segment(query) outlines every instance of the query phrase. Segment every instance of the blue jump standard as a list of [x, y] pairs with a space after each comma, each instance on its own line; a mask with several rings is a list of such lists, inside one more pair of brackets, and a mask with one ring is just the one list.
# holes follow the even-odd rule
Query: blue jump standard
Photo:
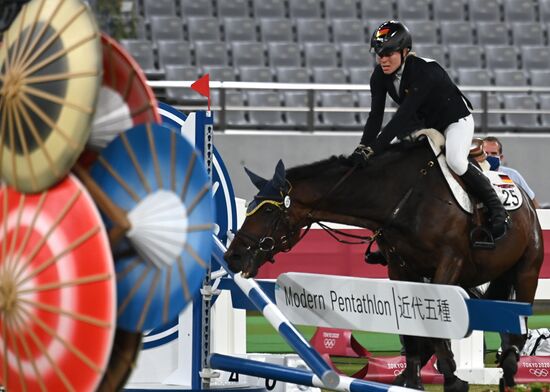
[[216, 236], [213, 236], [214, 241], [214, 245], [212, 254], [215, 261], [227, 271], [233, 278], [235, 282], [250, 300], [263, 314], [270, 323], [296, 352], [304, 361], [318, 378], [322, 380], [322, 384], [327, 388], [333, 389], [340, 384], [340, 377], [326, 362], [321, 356], [300, 334], [263, 291], [257, 283], [252, 279], [245, 279], [240, 274], [233, 274], [230, 270], [223, 256], [226, 250], [225, 247]]

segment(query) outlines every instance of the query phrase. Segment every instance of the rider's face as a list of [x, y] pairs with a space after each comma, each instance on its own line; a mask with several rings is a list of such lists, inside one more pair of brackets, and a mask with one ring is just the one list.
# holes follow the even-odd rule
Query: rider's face
[[395, 51], [388, 54], [380, 55], [377, 56], [379, 64], [380, 64], [384, 73], [388, 75], [394, 73], [401, 65], [401, 54], [399, 51]]

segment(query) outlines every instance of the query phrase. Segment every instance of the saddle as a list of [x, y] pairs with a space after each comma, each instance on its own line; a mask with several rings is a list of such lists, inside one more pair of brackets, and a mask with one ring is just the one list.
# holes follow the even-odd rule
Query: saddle
[[[486, 219], [485, 214], [480, 211], [485, 207], [480, 203], [475, 203], [473, 198], [467, 192], [458, 176], [449, 169], [444, 154], [444, 150], [445, 138], [440, 132], [434, 129], [425, 129], [414, 132], [412, 136], [415, 138], [422, 136], [426, 136], [433, 151], [437, 159], [441, 170], [453, 196], [464, 212], [471, 215], [475, 227], [471, 230], [470, 237], [471, 241], [475, 248], [494, 248], [494, 242], [490, 233], [486, 227]], [[499, 198], [506, 210], [511, 211], [520, 208], [523, 203], [523, 194], [510, 178], [504, 173], [488, 170], [488, 166], [479, 163], [472, 159], [473, 163], [478, 166], [489, 180]], [[483, 154], [481, 145], [474, 143], [473, 147], [470, 152], [470, 157]]]

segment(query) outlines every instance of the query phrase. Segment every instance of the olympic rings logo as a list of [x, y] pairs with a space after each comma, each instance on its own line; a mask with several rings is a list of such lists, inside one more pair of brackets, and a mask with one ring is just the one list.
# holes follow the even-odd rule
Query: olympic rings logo
[[396, 376], [397, 376], [401, 374], [404, 370], [403, 368], [403, 370], [395, 369], [393, 373], [395, 377]]
[[333, 349], [336, 344], [336, 339], [325, 338], [324, 341], [324, 347], [327, 349]]
[[536, 377], [547, 377], [549, 374], [548, 369], [542, 368], [543, 369], [538, 368], [536, 369], [529, 369], [529, 373], [535, 376]]

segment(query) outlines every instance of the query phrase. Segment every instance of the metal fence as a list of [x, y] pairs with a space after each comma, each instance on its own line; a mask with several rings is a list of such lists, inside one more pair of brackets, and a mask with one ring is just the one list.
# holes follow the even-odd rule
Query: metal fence
[[[365, 113], [370, 111], [370, 107], [344, 107], [320, 106], [316, 105], [316, 94], [322, 91], [345, 91], [349, 92], [370, 91], [370, 86], [366, 84], [330, 84], [308, 83], [268, 83], [246, 82], [230, 82], [210, 81], [210, 89], [220, 91], [218, 104], [210, 107], [218, 113], [217, 118], [218, 128], [223, 130], [227, 129], [226, 116], [227, 111], [270, 111], [307, 112], [307, 122], [300, 130], [307, 132], [312, 132], [316, 129], [315, 114], [325, 112], [342, 112]], [[480, 132], [486, 133], [491, 130], [488, 125], [488, 114], [550, 114], [550, 109], [500, 109], [488, 107], [488, 96], [493, 93], [550, 94], [550, 87], [538, 87], [534, 86], [516, 87], [481, 86], [459, 86], [464, 93], [475, 92], [481, 93], [481, 108], [474, 108], [474, 113], [479, 113], [481, 117]], [[299, 107], [277, 106], [232, 106], [226, 104], [226, 91], [237, 90], [243, 91], [252, 90], [300, 91], [307, 92], [307, 106]], [[159, 93], [164, 88], [189, 88], [194, 81], [149, 81], [149, 85]], [[206, 100], [183, 103], [176, 103], [177, 107], [184, 111], [204, 109], [208, 106]], [[539, 127], [538, 132], [550, 132], [550, 128]], [[397, 108], [387, 107], [386, 112], [395, 112]]]

